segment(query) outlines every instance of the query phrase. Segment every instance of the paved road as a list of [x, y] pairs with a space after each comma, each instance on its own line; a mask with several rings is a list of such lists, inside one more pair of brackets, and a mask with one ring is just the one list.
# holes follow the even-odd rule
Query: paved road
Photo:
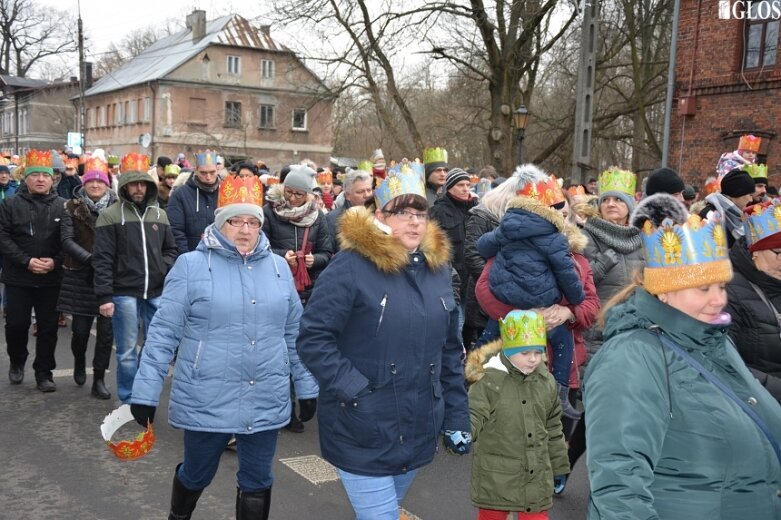
[[[0, 334], [0, 448], [0, 520], [104, 519], [109, 520], [162, 519], [166, 517], [173, 469], [182, 456], [182, 433], [167, 425], [167, 384], [156, 418], [157, 441], [152, 452], [138, 461], [120, 462], [108, 451], [100, 435], [99, 426], [104, 416], [119, 404], [114, 400], [102, 401], [90, 396], [91, 375], [84, 387], [76, 386], [72, 378], [72, 357], [69, 344], [69, 329], [60, 329], [57, 352], [58, 370], [54, 377], [59, 389], [54, 394], [43, 394], [36, 390], [31, 366], [33, 355], [28, 359], [24, 384], [11, 386], [6, 379], [9, 365], [5, 349], [4, 334]], [[324, 520], [351, 519], [353, 515], [345, 494], [330, 467], [319, 459], [316, 421], [311, 421], [303, 434], [280, 433], [274, 468], [275, 484], [272, 496], [271, 519], [317, 518]], [[470, 520], [477, 517], [469, 499], [469, 480], [471, 457], [450, 456], [441, 451], [432, 463], [420, 472], [403, 505], [409, 512], [423, 520]], [[202, 495], [193, 519], [234, 519], [236, 456], [234, 452], [226, 451], [213, 484]], [[580, 462], [563, 497], [557, 497], [550, 515], [551, 520], [579, 520], [584, 518], [588, 494], [584, 463]], [[107, 376], [107, 385], [115, 394], [115, 381], [111, 370]], [[34, 340], [31, 336], [30, 349], [34, 350]], [[87, 359], [91, 360], [92, 344]]]

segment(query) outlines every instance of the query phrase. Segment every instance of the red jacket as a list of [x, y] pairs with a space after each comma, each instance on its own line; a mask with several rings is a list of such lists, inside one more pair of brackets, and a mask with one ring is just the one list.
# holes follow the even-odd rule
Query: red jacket
[[[579, 253], [572, 252], [573, 256], [585, 294], [585, 299], [580, 305], [568, 305], [565, 298], [560, 304], [567, 306], [575, 316], [576, 321], [568, 326], [573, 331], [574, 343], [574, 352], [572, 368], [570, 378], [570, 388], [580, 388], [579, 368], [586, 362], [587, 353], [583, 335], [583, 331], [592, 327], [600, 311], [600, 301], [596, 291], [591, 268], [586, 257]], [[491, 258], [487, 262], [475, 287], [475, 293], [479, 304], [483, 310], [491, 319], [499, 320], [514, 308], [496, 299], [491, 292], [488, 281], [488, 274], [495, 258]], [[549, 360], [552, 355], [549, 350], [548, 354]]]

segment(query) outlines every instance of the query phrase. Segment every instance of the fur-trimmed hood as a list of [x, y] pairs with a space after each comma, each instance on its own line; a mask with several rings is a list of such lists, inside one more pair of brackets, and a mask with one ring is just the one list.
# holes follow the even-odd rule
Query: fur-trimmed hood
[[507, 210], [515, 208], [528, 211], [537, 215], [552, 223], [567, 238], [569, 245], [571, 251], [581, 253], [585, 248], [588, 242], [587, 238], [574, 223], [572, 224], [565, 220], [562, 214], [556, 210], [547, 206], [532, 198], [521, 196], [517, 196], [510, 200], [507, 206]]
[[[409, 253], [399, 241], [382, 229], [382, 224], [377, 220], [372, 212], [363, 207], [352, 207], [345, 211], [339, 221], [339, 240], [341, 251], [353, 251], [367, 258], [381, 271], [387, 273], [393, 273], [401, 271], [409, 262]], [[447, 236], [434, 221], [429, 221], [425, 235], [421, 244], [419, 250], [425, 257], [427, 265], [433, 270], [439, 270], [449, 263], [451, 247]]]
[[464, 371], [466, 380], [471, 384], [475, 383], [481, 379], [485, 373], [485, 365], [488, 360], [500, 352], [503, 344], [500, 338], [484, 345], [477, 349], [471, 351], [468, 355]]

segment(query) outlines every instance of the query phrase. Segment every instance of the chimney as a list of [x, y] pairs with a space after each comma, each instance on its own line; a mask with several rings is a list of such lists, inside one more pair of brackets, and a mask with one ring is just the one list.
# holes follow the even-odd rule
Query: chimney
[[261, 33], [266, 36], [270, 36], [270, 30], [271, 26], [269, 25], [261, 25], [260, 28]]
[[206, 30], [206, 12], [203, 10], [195, 10], [186, 17], [186, 27], [192, 31], [192, 39], [193, 43], [197, 43], [205, 36]]

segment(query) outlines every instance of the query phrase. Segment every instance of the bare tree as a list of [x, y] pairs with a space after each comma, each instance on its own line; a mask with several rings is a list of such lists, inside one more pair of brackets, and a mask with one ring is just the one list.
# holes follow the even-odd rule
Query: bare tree
[[111, 43], [105, 52], [100, 53], [94, 69], [94, 74], [99, 77], [112, 72], [139, 55], [151, 45], [161, 38], [177, 33], [181, 28], [173, 18], [163, 22], [133, 31], [123, 38], [119, 44]]

